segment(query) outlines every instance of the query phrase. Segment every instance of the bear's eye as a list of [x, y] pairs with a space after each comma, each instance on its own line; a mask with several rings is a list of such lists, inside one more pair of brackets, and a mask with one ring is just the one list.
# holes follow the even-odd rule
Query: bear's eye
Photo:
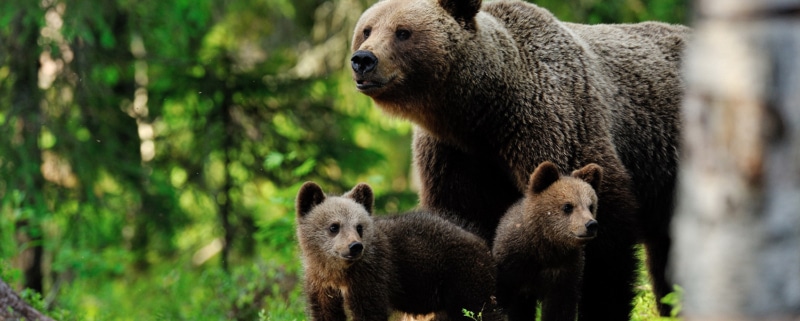
[[408, 30], [402, 29], [396, 31], [396, 36], [398, 40], [406, 40], [410, 38], [411, 34], [412, 33]]
[[572, 204], [567, 203], [562, 206], [562, 209], [565, 214], [571, 214], [574, 208]]
[[589, 208], [589, 211], [593, 213], [595, 208], [595, 205], [594, 204], [590, 204], [588, 210]]
[[358, 234], [359, 234], [360, 237], [363, 237], [363, 226], [361, 225], [357, 225], [356, 229]]
[[340, 228], [339, 224], [338, 223], [334, 223], [329, 227], [329, 231], [334, 234], [338, 233]]
[[365, 39], [369, 37], [371, 33], [371, 28], [365, 28], [363, 31], [363, 36]]

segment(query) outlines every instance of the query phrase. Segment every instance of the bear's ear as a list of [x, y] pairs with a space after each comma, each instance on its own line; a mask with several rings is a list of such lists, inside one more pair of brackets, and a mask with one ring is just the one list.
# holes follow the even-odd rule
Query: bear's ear
[[481, 0], [438, 0], [439, 4], [464, 27], [470, 29], [474, 26], [474, 18], [479, 11], [481, 6]]
[[560, 173], [557, 166], [553, 163], [548, 161], [545, 161], [538, 166], [530, 177], [528, 185], [529, 187], [529, 191], [535, 194], [540, 193], [546, 189], [560, 178]]
[[300, 189], [297, 196], [296, 201], [296, 210], [298, 218], [303, 217], [309, 213], [313, 207], [320, 204], [325, 200], [325, 196], [320, 186], [313, 182], [306, 182]]
[[358, 203], [364, 206], [364, 207], [370, 215], [373, 213], [373, 207], [374, 201], [373, 192], [370, 186], [364, 183], [359, 183], [351, 190], [343, 196], [350, 198], [354, 200]]
[[590, 184], [595, 191], [599, 191], [598, 189], [600, 185], [602, 180], [603, 170], [600, 166], [594, 163], [590, 163], [582, 168], [572, 172], [571, 176], [582, 180]]

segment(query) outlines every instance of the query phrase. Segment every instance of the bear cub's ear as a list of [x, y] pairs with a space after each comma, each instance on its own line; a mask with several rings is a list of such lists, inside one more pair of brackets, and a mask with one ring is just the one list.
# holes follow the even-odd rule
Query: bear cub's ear
[[560, 178], [560, 173], [558, 167], [553, 163], [549, 161], [541, 162], [530, 177], [528, 185], [529, 187], [529, 191], [534, 194], [538, 194], [542, 192], [555, 182]]
[[352, 189], [343, 196], [352, 199], [363, 206], [367, 211], [370, 215], [373, 214], [373, 210], [374, 200], [373, 192], [370, 186], [364, 183], [359, 183]]
[[298, 218], [303, 217], [309, 213], [313, 207], [320, 204], [325, 200], [325, 196], [320, 186], [313, 182], [308, 182], [304, 183], [300, 189], [297, 196], [296, 201], [296, 210]]
[[595, 191], [599, 192], [599, 187], [601, 183], [602, 179], [603, 171], [602, 167], [594, 163], [591, 163], [578, 170], [573, 171], [571, 176], [585, 181], [590, 184]]

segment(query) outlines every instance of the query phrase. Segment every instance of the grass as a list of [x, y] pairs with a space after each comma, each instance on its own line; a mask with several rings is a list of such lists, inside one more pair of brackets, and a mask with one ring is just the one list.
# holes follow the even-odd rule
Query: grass
[[[640, 264], [638, 271], [638, 276], [635, 287], [636, 293], [634, 300], [634, 308], [631, 314], [630, 321], [679, 321], [682, 319], [677, 316], [681, 308], [680, 300], [682, 295], [682, 289], [677, 285], [675, 291], [667, 295], [663, 300], [665, 303], [672, 304], [674, 308], [670, 317], [661, 317], [658, 312], [655, 301], [655, 297], [652, 290], [648, 273], [644, 264]], [[476, 321], [482, 321], [481, 312], [477, 313], [464, 309], [464, 316]], [[644, 251], [641, 247], [637, 252], [641, 262], [643, 262], [644, 256]], [[537, 312], [537, 321], [540, 320], [540, 316]]]
[[[292, 249], [283, 248], [279, 251], [268, 251], [256, 257], [238, 262], [227, 273], [216, 265], [196, 267], [187, 260], [177, 260], [173, 262], [160, 262], [146, 272], [130, 272], [122, 276], [95, 276], [77, 277], [70, 281], [68, 286], [63, 286], [53, 305], [49, 306], [48, 314], [58, 320], [68, 321], [101, 320], [255, 320], [262, 321], [305, 320], [305, 299], [302, 294], [300, 265], [295, 244], [285, 244]], [[636, 284], [636, 294], [631, 321], [680, 321], [677, 317], [660, 317], [657, 312], [647, 273], [641, 266]], [[47, 305], [41, 295], [30, 291], [21, 291], [21, 295], [35, 307], [45, 311]], [[665, 300], [676, 305], [676, 313], [680, 308], [681, 289], [679, 288]], [[2, 274], [12, 282], [19, 281], [21, 276], [13, 270], [3, 269]], [[476, 321], [481, 321], [481, 313], [465, 311], [465, 315]]]

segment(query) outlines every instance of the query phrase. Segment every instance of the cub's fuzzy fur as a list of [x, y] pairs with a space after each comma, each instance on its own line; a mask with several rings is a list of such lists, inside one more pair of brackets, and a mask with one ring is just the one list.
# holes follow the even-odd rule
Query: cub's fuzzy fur
[[536, 301], [542, 302], [542, 321], [570, 321], [575, 320], [578, 303], [580, 282], [584, 266], [583, 246], [596, 236], [598, 224], [595, 218], [598, 200], [594, 189], [601, 183], [602, 169], [593, 163], [573, 172], [571, 176], [561, 176], [558, 169], [553, 163], [543, 162], [531, 175], [525, 197], [509, 209], [499, 224], [493, 250], [498, 267], [498, 302], [506, 310], [510, 321], [535, 320], [536, 314]]
[[494, 294], [496, 268], [489, 248], [481, 238], [431, 213], [417, 212], [382, 218], [372, 217], [373, 193], [368, 185], [361, 183], [342, 196], [326, 196], [318, 185], [312, 182], [308, 182], [301, 187], [296, 200], [297, 218], [297, 234], [301, 249], [305, 275], [304, 289], [308, 299], [308, 312], [311, 320], [346, 320], [347, 316], [356, 321], [367, 320], [387, 320], [393, 310], [413, 314], [427, 314], [435, 312], [452, 320], [464, 320], [462, 309], [483, 313], [483, 320], [500, 320], [499, 314], [495, 311]]

